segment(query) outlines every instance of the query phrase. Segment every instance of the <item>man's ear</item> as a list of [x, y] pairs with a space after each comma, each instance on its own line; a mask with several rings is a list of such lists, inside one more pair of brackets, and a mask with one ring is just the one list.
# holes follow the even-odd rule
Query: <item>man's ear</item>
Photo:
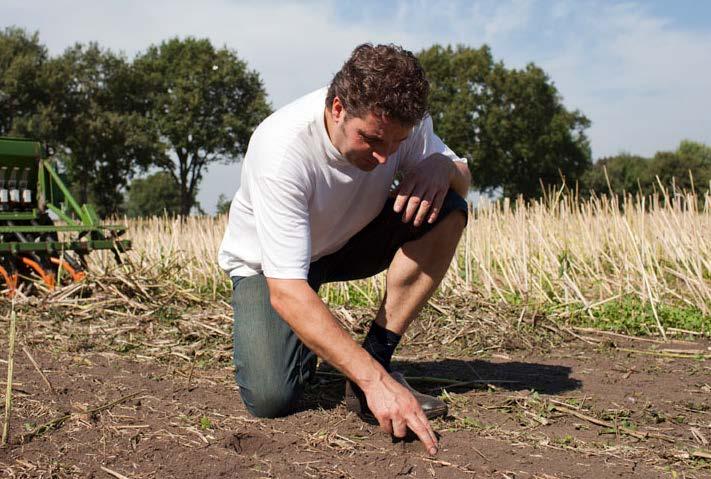
[[338, 96], [335, 96], [331, 108], [331, 114], [333, 119], [336, 124], [339, 124], [345, 120], [345, 109], [341, 101]]

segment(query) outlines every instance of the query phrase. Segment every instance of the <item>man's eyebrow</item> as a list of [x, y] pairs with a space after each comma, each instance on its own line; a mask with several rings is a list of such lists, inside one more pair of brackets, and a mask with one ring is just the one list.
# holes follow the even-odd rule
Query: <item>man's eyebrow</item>
[[[382, 138], [377, 136], [369, 135], [362, 130], [360, 129], [359, 128], [358, 132], [360, 135], [369, 140], [383, 141], [383, 139]], [[401, 142], [407, 139], [410, 135], [410, 133], [409, 133], [404, 137], [397, 141]]]

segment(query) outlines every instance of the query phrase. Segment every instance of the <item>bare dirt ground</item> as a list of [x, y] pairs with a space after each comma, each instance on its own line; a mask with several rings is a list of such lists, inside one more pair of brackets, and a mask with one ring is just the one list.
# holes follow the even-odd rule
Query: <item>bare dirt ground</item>
[[[488, 358], [411, 361], [401, 358], [396, 366], [412, 375], [456, 379], [475, 377], [484, 382], [447, 388], [451, 416], [433, 423], [440, 435], [441, 451], [435, 458], [426, 455], [417, 441], [394, 442], [375, 427], [362, 422], [341, 404], [343, 381], [325, 373], [310, 389], [300, 412], [282, 420], [256, 420], [245, 413], [229, 367], [181, 368], [108, 352], [96, 353], [53, 354], [34, 349], [31, 353], [52, 386], [52, 392], [24, 353], [17, 356], [14, 409], [10, 447], [0, 452], [0, 467], [3, 477], [118, 477], [144, 478], [251, 477], [498, 477], [502, 478], [635, 477], [711, 477], [708, 460], [693, 455], [711, 436], [711, 368], [708, 361], [642, 355], [579, 342], [565, 344], [544, 355], [535, 352], [493, 353]], [[705, 349], [709, 343], [683, 344], [684, 348]], [[413, 381], [422, 389], [432, 388], [432, 384]]]
[[[406, 338], [395, 363], [418, 389], [441, 395], [450, 403], [450, 416], [432, 423], [440, 436], [440, 453], [430, 458], [416, 440], [396, 441], [346, 410], [342, 404], [343, 380], [324, 364], [296, 414], [282, 419], [258, 420], [246, 414], [232, 377], [229, 305], [193, 302], [168, 308], [147, 303], [152, 291], [146, 291], [145, 303], [131, 298], [120, 305], [109, 296], [35, 302], [20, 312], [9, 447], [0, 450], [0, 476], [12, 478], [202, 478], [225, 477], [256, 478], [378, 478], [382, 477], [447, 478], [472, 477], [513, 478], [644, 477], [711, 478], [711, 343], [708, 339], [663, 343], [654, 339], [632, 339], [577, 329], [530, 315], [480, 305], [467, 308], [453, 301], [447, 307], [433, 303]], [[362, 311], [338, 309], [343, 326], [360, 335], [373, 311], [366, 308]], [[6, 319], [1, 325], [0, 358], [7, 358]], [[5, 361], [0, 362], [0, 389], [5, 390]], [[177, 295], [164, 293], [170, 297], [160, 304], [176, 304]]]

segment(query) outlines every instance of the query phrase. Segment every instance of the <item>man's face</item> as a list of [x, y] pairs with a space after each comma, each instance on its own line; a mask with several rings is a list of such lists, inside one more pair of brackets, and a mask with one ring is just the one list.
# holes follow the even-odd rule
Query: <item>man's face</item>
[[389, 155], [395, 152], [399, 146], [410, 134], [412, 127], [404, 126], [400, 123], [383, 116], [369, 113], [362, 118], [348, 115], [342, 110], [335, 114], [336, 130], [332, 136], [333, 143], [340, 152], [351, 164], [364, 171], [371, 171], [380, 164], [385, 164]]

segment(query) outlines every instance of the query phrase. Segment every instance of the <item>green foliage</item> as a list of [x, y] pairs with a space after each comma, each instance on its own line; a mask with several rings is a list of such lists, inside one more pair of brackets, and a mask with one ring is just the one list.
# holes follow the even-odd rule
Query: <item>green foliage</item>
[[248, 69], [246, 63], [239, 59], [234, 51], [224, 48], [216, 50], [209, 40], [189, 38], [182, 40], [175, 38], [151, 47], [134, 61], [137, 74], [146, 84], [145, 97], [149, 107], [148, 117], [158, 129], [165, 148], [174, 154], [176, 161], [165, 163], [163, 167], [177, 178], [181, 202], [180, 214], [188, 215], [193, 205], [197, 187], [207, 166], [216, 161], [234, 161], [244, 154], [252, 131], [271, 111], [266, 99], [266, 93], [258, 74]]
[[10, 28], [0, 35], [0, 134], [6, 133], [38, 139], [53, 146], [62, 162], [61, 166], [80, 202], [85, 203], [92, 199], [100, 216], [120, 213], [123, 200], [122, 190], [136, 171], [164, 159], [156, 131], [147, 119], [140, 94], [143, 90], [126, 59], [100, 47], [96, 44], [75, 45], [56, 58], [49, 59], [44, 46], [40, 45], [37, 33], [31, 36], [22, 30]]
[[569, 434], [567, 434], [561, 437], [555, 438], [554, 438], [553, 442], [563, 446], [570, 446], [574, 444], [575, 440], [573, 436]]
[[[194, 206], [198, 186], [207, 165], [214, 161], [233, 161], [243, 154], [252, 131], [270, 111], [265, 92], [257, 73], [249, 70], [234, 52], [224, 48], [216, 51], [208, 40], [174, 39], [150, 48], [132, 63], [94, 43], [87, 45], [76, 44], [57, 57], [50, 59], [37, 34], [30, 35], [21, 29], [7, 28], [0, 32], [0, 134], [11, 134], [36, 138], [54, 147], [62, 161], [61, 166], [80, 202], [94, 201], [100, 216], [121, 213], [124, 202], [123, 191], [134, 176], [153, 166], [161, 167], [174, 176], [180, 200], [179, 213], [187, 215]], [[167, 154], [171, 152], [177, 161], [173, 162]]]
[[482, 429], [491, 429], [491, 426], [488, 427], [479, 420], [472, 417], [467, 416], [465, 417], [459, 418], [456, 425], [463, 429], [475, 430]]
[[595, 164], [585, 175], [583, 181], [584, 191], [602, 193], [625, 193], [649, 195], [655, 191], [659, 191], [660, 183], [667, 189], [679, 191], [694, 189], [697, 193], [702, 194], [708, 191], [711, 178], [711, 147], [701, 143], [685, 140], [680, 143], [676, 151], [670, 152], [666, 151], [658, 152], [651, 158], [623, 154], [598, 160]]
[[8, 27], [0, 32], [0, 135], [18, 135], [16, 124], [16, 119], [36, 115], [40, 103], [46, 100], [47, 95], [43, 88], [40, 74], [48, 58], [47, 48], [39, 43], [39, 37], [37, 33], [31, 34], [22, 29], [14, 27]]
[[141, 217], [158, 216], [166, 214], [170, 216], [178, 215], [180, 211], [180, 200], [179, 187], [174, 178], [169, 172], [162, 171], [143, 178], [139, 178], [132, 181], [129, 187], [126, 204], [126, 214], [131, 217]]
[[216, 210], [216, 215], [228, 214], [230, 209], [232, 200], [225, 195], [224, 194], [220, 194], [217, 201]]
[[[632, 335], [650, 335], [657, 331], [656, 322], [651, 305], [635, 296], [626, 296], [618, 300], [606, 303], [592, 310], [593, 319], [582, 313], [574, 319], [575, 324]], [[684, 305], [674, 305], [661, 303], [656, 305], [658, 315], [662, 324], [665, 328], [672, 327], [691, 331], [708, 333], [711, 329], [711, 317], [703, 314], [700, 310]]]
[[650, 169], [652, 174], [659, 177], [660, 181], [666, 186], [673, 186], [678, 189], [690, 191], [693, 187], [702, 193], [708, 191], [711, 180], [711, 147], [704, 144], [685, 140], [679, 146], [675, 152], [658, 152], [651, 160]]
[[601, 192], [609, 192], [611, 187], [612, 192], [625, 192], [633, 194], [644, 191], [643, 185], [648, 186], [652, 180], [649, 176], [648, 160], [642, 157], [626, 154], [622, 154], [614, 157], [603, 158], [597, 161], [593, 167], [585, 174], [582, 182], [589, 191]]
[[124, 200], [122, 191], [136, 173], [164, 160], [157, 132], [145, 115], [145, 108], [140, 96], [144, 86], [138, 81], [131, 67], [124, 58], [93, 44], [86, 46], [78, 44], [66, 50], [64, 54], [51, 62], [48, 74], [59, 88], [52, 104], [55, 115], [52, 122], [55, 129], [54, 135], [68, 161], [63, 165], [71, 181], [79, 190], [79, 201], [86, 202], [90, 195], [95, 200], [97, 210], [103, 216], [120, 212]]
[[541, 182], [547, 185], [561, 183], [561, 174], [569, 185], [581, 177], [591, 163], [590, 146], [584, 131], [589, 125], [589, 120], [578, 111], [569, 112], [563, 105], [557, 90], [543, 70], [531, 63], [524, 70], [508, 69], [501, 62], [495, 63], [487, 45], [477, 49], [461, 46], [455, 48], [436, 45], [417, 54], [431, 83], [430, 109], [436, 131], [453, 150], [468, 159], [474, 186], [483, 190], [502, 188], [505, 196], [523, 195], [526, 199], [541, 194]]
[[199, 425], [201, 430], [208, 430], [212, 429], [213, 425], [209, 417], [205, 416], [201, 416], [199, 420]]
[[[132, 62], [93, 43], [73, 46], [57, 57], [50, 57], [38, 35], [12, 26], [0, 31], [0, 134], [33, 137], [52, 146], [61, 162], [60, 168], [81, 202], [93, 202], [101, 216], [124, 212], [123, 194], [132, 178], [156, 166], [171, 174], [180, 200], [178, 214], [187, 215], [196, 205], [196, 193], [201, 180], [210, 163], [235, 161], [243, 155], [253, 129], [271, 112], [260, 77], [229, 48], [215, 49], [208, 39], [172, 39], [150, 47]], [[675, 152], [659, 152], [652, 158], [624, 155], [601, 159], [590, 169], [590, 150], [585, 131], [590, 122], [579, 111], [568, 111], [548, 75], [533, 63], [522, 69], [510, 69], [493, 59], [490, 49], [434, 45], [418, 54], [431, 82], [431, 110], [436, 131], [454, 150], [468, 159], [475, 187], [488, 191], [500, 189], [508, 196], [520, 194], [528, 198], [539, 195], [541, 181], [546, 185], [560, 183], [562, 175], [569, 186], [582, 179], [583, 191], [609, 192], [606, 169], [613, 192], [650, 193], [658, 188], [657, 176], [663, 185], [687, 190], [693, 186], [700, 194], [708, 190], [711, 179], [711, 146], [684, 140]], [[151, 211], [175, 211], [173, 202], [162, 195]], [[218, 202], [218, 213], [229, 209], [229, 201], [222, 197]]]

